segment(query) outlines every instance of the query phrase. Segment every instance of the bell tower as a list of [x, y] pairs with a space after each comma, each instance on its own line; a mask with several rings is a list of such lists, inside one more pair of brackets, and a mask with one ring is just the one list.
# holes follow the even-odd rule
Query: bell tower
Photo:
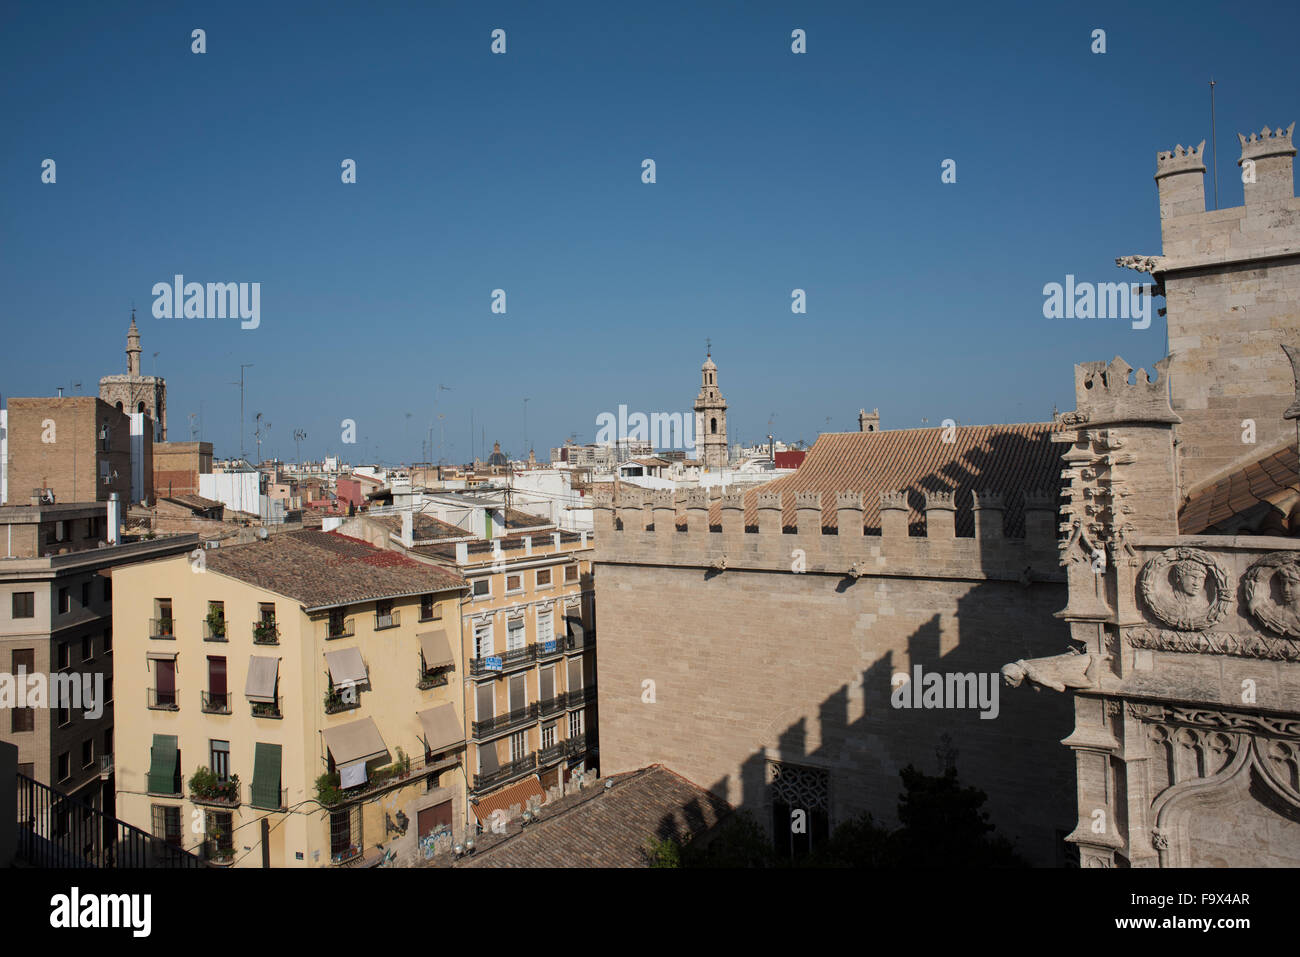
[[724, 468], [728, 463], [728, 449], [726, 427], [726, 402], [721, 395], [717, 383], [717, 367], [711, 358], [711, 344], [710, 344], [701, 370], [702, 384], [694, 406], [695, 416], [695, 441], [697, 458], [706, 469]]

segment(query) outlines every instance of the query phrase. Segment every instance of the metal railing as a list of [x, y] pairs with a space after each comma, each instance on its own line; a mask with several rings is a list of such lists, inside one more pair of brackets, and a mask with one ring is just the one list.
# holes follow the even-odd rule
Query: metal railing
[[154, 639], [169, 640], [175, 640], [174, 620], [170, 617], [150, 618], [150, 638]]
[[332, 640], [353, 637], [355, 634], [355, 618], [347, 618], [340, 622], [327, 622], [325, 640]]
[[165, 710], [174, 711], [179, 710], [179, 692], [176, 688], [169, 691], [161, 691], [155, 688], [146, 688], [147, 708], [155, 710]]
[[387, 614], [380, 614], [376, 613], [374, 617], [374, 630], [381, 630], [398, 627], [400, 623], [400, 614], [399, 610], [394, 610]]
[[231, 693], [215, 694], [203, 690], [201, 694], [201, 710], [206, 713], [219, 714], [231, 714]]
[[281, 788], [278, 793], [279, 797], [279, 803], [278, 807], [270, 808], [254, 800], [254, 795], [253, 786], [250, 781], [249, 788], [249, 792], [248, 803], [250, 807], [259, 808], [265, 810], [282, 810], [287, 808], [287, 788]]
[[[17, 858], [31, 866], [45, 868], [197, 868], [207, 866], [201, 858], [166, 840], [152, 835], [20, 773], [17, 777]], [[181, 829], [176, 836], [179, 841], [185, 832]]]
[[334, 714], [360, 707], [360, 692], [354, 689], [326, 692], [324, 700], [324, 710], [326, 714]]
[[527, 755], [523, 758], [501, 766], [497, 770], [485, 773], [474, 774], [474, 791], [480, 791], [504, 782], [534, 769], [537, 763], [537, 756], [535, 752]]
[[204, 618], [202, 625], [202, 633], [204, 641], [215, 641], [224, 642], [228, 641], [227, 634], [227, 625], [224, 618], [218, 620], [214, 623], [213, 619]]
[[587, 736], [585, 731], [579, 734], [569, 737], [564, 743], [566, 752], [568, 756], [573, 756], [587, 751]]
[[559, 713], [565, 709], [566, 701], [566, 695], [562, 693], [539, 702], [539, 715], [546, 716]]
[[273, 618], [255, 621], [252, 626], [254, 644], [270, 645], [279, 644], [279, 634], [278, 625]]
[[548, 641], [539, 641], [536, 645], [536, 659], [542, 660], [563, 654], [566, 649], [566, 639], [562, 636], [555, 637]]
[[449, 684], [450, 669], [444, 669], [434, 671], [424, 671], [420, 673], [417, 683], [417, 688], [421, 690], [427, 690], [432, 688], [445, 686]]
[[250, 711], [253, 717], [278, 718], [282, 718], [281, 707], [282, 697], [277, 696], [274, 702], [250, 702]]
[[561, 741], [541, 749], [537, 753], [537, 762], [539, 766], [556, 762], [565, 756], [567, 752], [566, 741]]
[[538, 704], [534, 702], [520, 709], [490, 718], [472, 722], [472, 734], [474, 738], [500, 732], [536, 721], [539, 710]]
[[[470, 663], [470, 675], [481, 675], [491, 673], [498, 673], [529, 664], [535, 660], [537, 646], [531, 644], [524, 647], [510, 650], [498, 655], [472, 659]], [[500, 661], [500, 667], [495, 667], [496, 661]], [[489, 666], [490, 661], [494, 666]]]

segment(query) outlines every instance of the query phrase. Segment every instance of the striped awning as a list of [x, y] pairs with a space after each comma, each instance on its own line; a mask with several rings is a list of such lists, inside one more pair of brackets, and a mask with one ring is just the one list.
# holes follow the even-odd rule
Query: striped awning
[[359, 761], [366, 761], [385, 756], [387, 752], [387, 748], [372, 718], [367, 718], [325, 729], [323, 733], [326, 746], [336, 765], [350, 764]]
[[335, 689], [353, 687], [366, 683], [368, 675], [365, 663], [358, 648], [347, 648], [325, 654], [326, 660], [331, 680]]
[[465, 739], [464, 727], [457, 717], [454, 706], [450, 702], [418, 713], [425, 738], [426, 749], [434, 754], [451, 749], [463, 743]]
[[245, 693], [246, 697], [253, 702], [274, 704], [276, 700], [276, 688], [278, 680], [278, 658], [250, 656]]
[[440, 630], [422, 633], [417, 636], [424, 659], [424, 665], [427, 670], [431, 670], [454, 665], [455, 660], [452, 654], [450, 642], [446, 630]]

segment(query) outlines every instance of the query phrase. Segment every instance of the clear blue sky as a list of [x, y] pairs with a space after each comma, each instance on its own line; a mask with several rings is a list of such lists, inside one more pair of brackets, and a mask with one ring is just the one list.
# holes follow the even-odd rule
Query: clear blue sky
[[[1155, 152], [1210, 137], [1208, 78], [1217, 88], [1220, 206], [1241, 204], [1236, 133], [1300, 119], [1294, 40], [1300, 20], [1297, 3], [922, 4], [695, 2], [677, 3], [7, 3], [0, 15], [0, 220], [2, 224], [0, 390], [6, 396], [95, 391], [98, 376], [125, 371], [124, 336], [133, 300], [144, 341], [144, 369], [168, 378], [170, 438], [185, 439], [202, 402], [203, 434], [222, 456], [238, 449], [239, 363], [247, 369], [247, 432], [258, 410], [272, 423], [264, 454], [293, 455], [292, 429], [305, 429], [304, 455], [412, 461], [433, 419], [439, 382], [449, 460], [470, 458], [470, 418], [514, 455], [522, 455], [525, 396], [529, 442], [542, 454], [572, 433], [591, 442], [600, 411], [689, 411], [709, 335], [735, 441], [775, 432], [789, 441], [856, 427], [857, 409], [879, 407], [883, 427], [1041, 420], [1073, 407], [1072, 363], [1121, 355], [1138, 367], [1164, 354], [1165, 321], [1138, 332], [1121, 320], [1044, 320], [1044, 283], [1137, 279], [1112, 264], [1118, 254], [1160, 252]], [[193, 281], [261, 282], [261, 323], [153, 318], [151, 287], [178, 273]], [[357, 420], [357, 446], [340, 444], [342, 419]], [[794, 287], [807, 290], [808, 315], [790, 313]], [[507, 54], [490, 54], [490, 32], [507, 30]], [[807, 30], [808, 53], [790, 53], [792, 29]], [[344, 158], [358, 161], [357, 184], [339, 182]], [[507, 290], [507, 315], [489, 311], [494, 288]], [[206, 29], [207, 54], [191, 54], [192, 29]], [[42, 159], [57, 161], [57, 184], [41, 184]], [[655, 159], [658, 183], [641, 183], [641, 160]], [[957, 183], [940, 183], [943, 159], [957, 160]], [[1107, 53], [1090, 53], [1092, 29], [1106, 30]]]

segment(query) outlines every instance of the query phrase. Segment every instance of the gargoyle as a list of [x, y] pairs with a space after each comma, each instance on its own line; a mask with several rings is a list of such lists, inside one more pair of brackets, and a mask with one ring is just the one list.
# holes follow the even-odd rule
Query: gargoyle
[[1035, 684], [1061, 692], [1068, 688], [1083, 688], [1096, 687], [1098, 662], [1110, 660], [1111, 655], [1085, 654], [1072, 650], [1061, 655], [1032, 659], [1021, 659], [1002, 667], [1001, 673], [1006, 683], [1012, 687], [1018, 687], [1026, 678]]

